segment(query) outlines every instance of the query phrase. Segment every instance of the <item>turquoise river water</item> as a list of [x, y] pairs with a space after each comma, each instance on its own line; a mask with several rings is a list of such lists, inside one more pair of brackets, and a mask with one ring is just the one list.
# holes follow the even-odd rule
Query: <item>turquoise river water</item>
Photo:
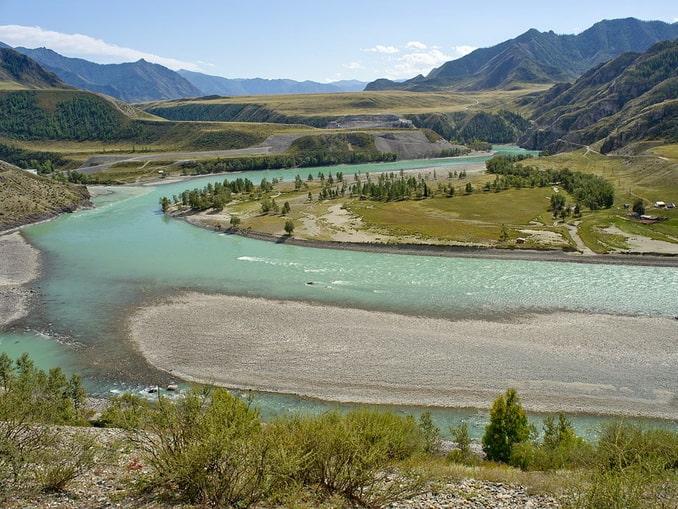
[[[14, 356], [26, 351], [43, 367], [58, 365], [83, 374], [92, 392], [134, 390], [156, 383], [159, 374], [138, 355], [127, 337], [125, 317], [139, 304], [186, 289], [242, 295], [321, 302], [330, 304], [438, 317], [497, 317], [523, 312], [580, 311], [620, 314], [674, 316], [678, 294], [678, 268], [393, 255], [281, 245], [207, 231], [163, 216], [158, 205], [159, 198], [225, 178], [221, 175], [156, 186], [110, 188], [111, 193], [95, 198], [96, 207], [23, 229], [23, 236], [42, 253], [43, 275], [35, 284], [39, 305], [11, 331], [0, 333], [0, 348]], [[323, 169], [348, 173], [394, 171], [435, 166], [446, 172], [458, 165], [483, 160], [469, 158], [402, 162]], [[291, 410], [325, 408], [323, 403], [286, 396], [256, 395], [264, 414]], [[439, 419], [466, 419], [481, 426], [487, 412], [435, 410]], [[296, 174], [319, 171], [291, 169], [242, 174], [257, 183], [264, 177], [292, 180]]]

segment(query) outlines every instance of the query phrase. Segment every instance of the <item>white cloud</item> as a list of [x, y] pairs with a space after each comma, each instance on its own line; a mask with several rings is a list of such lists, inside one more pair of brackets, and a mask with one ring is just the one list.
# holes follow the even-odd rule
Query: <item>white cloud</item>
[[350, 70], [357, 70], [366, 68], [360, 63], [358, 62], [350, 62], [352, 63], [345, 64], [342, 66]]
[[441, 65], [446, 62], [454, 58], [445, 54], [436, 48], [425, 51], [414, 51], [403, 55], [393, 67], [394, 74], [393, 78], [410, 78], [420, 74], [426, 75], [434, 68]]
[[22, 46], [30, 48], [47, 47], [65, 56], [85, 58], [100, 63], [117, 63], [135, 61], [142, 59], [174, 69], [200, 70], [200, 66], [192, 62], [186, 62], [107, 43], [103, 40], [80, 34], [67, 34], [46, 30], [37, 26], [32, 27], [16, 25], [0, 25], [0, 41], [12, 46]]
[[476, 47], [465, 45], [455, 46], [455, 50], [458, 57], [462, 57], [472, 52], [477, 49]]
[[389, 46], [379, 45], [379, 44], [372, 48], [369, 48], [362, 50], [368, 52], [373, 52], [387, 54], [392, 54], [397, 53], [400, 51], [397, 47], [393, 46]]
[[427, 48], [427, 45], [421, 42], [417, 41], [409, 41], [406, 46], [408, 49], [423, 50]]
[[409, 41], [401, 47], [379, 45], [377, 48], [390, 48], [390, 51], [378, 51], [374, 48], [366, 51], [382, 53], [379, 57], [381, 64], [377, 62], [368, 66], [375, 70], [378, 66], [383, 69], [378, 73], [383, 77], [390, 79], [409, 79], [419, 74], [426, 75], [433, 69], [447, 62], [467, 55], [478, 48], [467, 45], [457, 45], [452, 50], [452, 54], [448, 54], [437, 46], [430, 46], [420, 41]]

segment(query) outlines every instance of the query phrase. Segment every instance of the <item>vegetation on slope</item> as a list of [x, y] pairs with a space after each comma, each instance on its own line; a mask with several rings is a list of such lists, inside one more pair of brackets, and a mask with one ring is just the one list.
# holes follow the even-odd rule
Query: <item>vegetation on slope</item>
[[54, 180], [34, 175], [4, 162], [0, 160], [0, 231], [50, 218], [64, 212], [72, 212], [82, 207], [91, 205], [89, 192], [84, 186], [59, 182]]
[[[519, 482], [542, 494], [541, 499], [566, 508], [634, 507], [671, 507], [678, 498], [678, 433], [667, 429], [647, 428], [621, 421], [604, 424], [597, 443], [588, 443], [576, 435], [565, 415], [546, 416], [541, 432], [528, 423], [520, 398], [512, 388], [495, 400], [482, 441], [485, 458], [473, 444], [464, 422], [448, 431], [456, 442], [443, 445], [442, 434], [426, 410], [416, 418], [364, 407], [344, 413], [332, 411], [313, 416], [289, 415], [265, 422], [249, 401], [221, 389], [194, 388], [173, 399], [160, 397], [154, 402], [127, 393], [113, 399], [94, 424], [118, 430], [113, 434], [101, 434], [89, 428], [85, 394], [77, 374], [68, 378], [58, 367], [46, 372], [36, 368], [26, 353], [15, 361], [0, 354], [0, 500], [4, 507], [21, 507], [28, 499], [34, 507], [52, 507], [51, 493], [60, 493], [60, 502], [109, 502], [121, 507], [206, 507], [384, 507], [403, 499], [434, 494], [483, 500], [483, 492], [470, 495], [462, 485], [454, 485], [461, 478], [491, 479], [503, 483]], [[86, 493], [69, 492], [72, 485], [89, 477], [91, 485]], [[104, 471], [109, 477], [93, 485]]]
[[678, 41], [660, 42], [642, 54], [628, 53], [588, 71], [572, 85], [560, 85], [538, 96], [535, 103], [534, 126], [519, 142], [523, 146], [553, 153], [563, 150], [573, 150], [585, 145], [597, 145], [604, 154], [614, 151], [632, 142], [643, 140], [663, 140], [671, 143], [678, 140], [678, 57]]

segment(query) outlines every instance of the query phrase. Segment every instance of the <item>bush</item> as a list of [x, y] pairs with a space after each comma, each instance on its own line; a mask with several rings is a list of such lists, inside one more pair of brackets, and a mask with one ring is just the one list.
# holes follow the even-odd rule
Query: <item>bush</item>
[[661, 429], [650, 429], [620, 421], [604, 426], [596, 450], [596, 460], [587, 483], [572, 492], [566, 507], [577, 509], [589, 509], [622, 508], [631, 509], [672, 507], [671, 503], [678, 499], [678, 433]]
[[571, 423], [561, 411], [557, 420], [552, 416], [548, 416], [544, 419], [543, 430], [543, 438], [540, 443], [530, 442], [522, 442], [514, 445], [511, 451], [510, 464], [524, 470], [536, 470], [545, 471], [590, 466], [594, 456], [592, 447], [580, 437], [576, 436]]
[[177, 402], [161, 399], [149, 411], [145, 425], [134, 437], [134, 441], [145, 454], [148, 464], [153, 468], [150, 484], [190, 502], [223, 506], [248, 507], [262, 499], [268, 494], [267, 479], [270, 467], [258, 413], [243, 402], [221, 388], [212, 392], [206, 391], [201, 392], [193, 391]]
[[83, 435], [75, 433], [68, 435], [54, 424], [82, 424], [86, 422], [83, 405], [85, 394], [78, 376], [67, 378], [59, 368], [54, 368], [47, 373], [37, 368], [26, 353], [14, 362], [4, 352], [0, 357], [0, 486], [1, 491], [32, 490], [60, 490], [83, 471], [92, 465], [94, 454], [97, 450], [94, 442]]
[[420, 478], [412, 472], [404, 472], [401, 462], [424, 449], [424, 440], [414, 419], [398, 417], [390, 413], [367, 410], [357, 410], [345, 415], [331, 412], [312, 418], [299, 417], [274, 423], [279, 443], [286, 443], [285, 452], [287, 458], [295, 458], [287, 463], [291, 470], [279, 477], [311, 489], [318, 488], [329, 497], [337, 495], [365, 506], [376, 506], [415, 492], [420, 485]]

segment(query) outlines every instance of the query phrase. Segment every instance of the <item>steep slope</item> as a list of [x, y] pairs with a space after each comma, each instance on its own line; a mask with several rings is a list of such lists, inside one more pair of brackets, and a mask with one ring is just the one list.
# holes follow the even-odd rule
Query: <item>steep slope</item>
[[[54, 74], [47, 71], [28, 57], [6, 46], [0, 47], [0, 81], [13, 83], [16, 88], [33, 88], [37, 89], [46, 88], [69, 88]], [[8, 89], [9, 83], [5, 83]]]
[[72, 212], [79, 208], [91, 206], [90, 196], [86, 187], [80, 185], [61, 183], [49, 178], [40, 177], [0, 160], [0, 231], [6, 230], [50, 218], [65, 212]]
[[75, 87], [108, 95], [129, 103], [201, 96], [202, 92], [177, 73], [161, 65], [150, 63], [142, 59], [134, 63], [112, 64], [98, 64], [82, 59], [65, 57], [47, 48], [29, 49], [20, 47], [15, 50], [26, 55], [57, 75], [65, 82]]
[[534, 104], [533, 126], [518, 143], [527, 148], [552, 152], [575, 149], [585, 145], [597, 145], [603, 153], [617, 149], [630, 142], [648, 139], [678, 140], [678, 40], [657, 43], [643, 54], [626, 53], [587, 72], [572, 85], [557, 85], [547, 92], [536, 97]]
[[634, 18], [613, 20], [604, 20], [578, 35], [559, 35], [552, 32], [542, 32], [532, 29], [518, 37], [489, 48], [478, 49], [462, 58], [448, 62], [430, 72], [426, 77], [418, 76], [401, 84], [382, 79], [369, 84], [365, 90], [398, 89], [420, 91], [450, 88], [462, 90], [479, 90], [514, 87], [527, 83], [553, 83], [574, 80], [589, 68], [628, 51], [642, 52], [658, 41], [678, 39], [678, 23], [670, 24], [658, 21], [641, 21]]

